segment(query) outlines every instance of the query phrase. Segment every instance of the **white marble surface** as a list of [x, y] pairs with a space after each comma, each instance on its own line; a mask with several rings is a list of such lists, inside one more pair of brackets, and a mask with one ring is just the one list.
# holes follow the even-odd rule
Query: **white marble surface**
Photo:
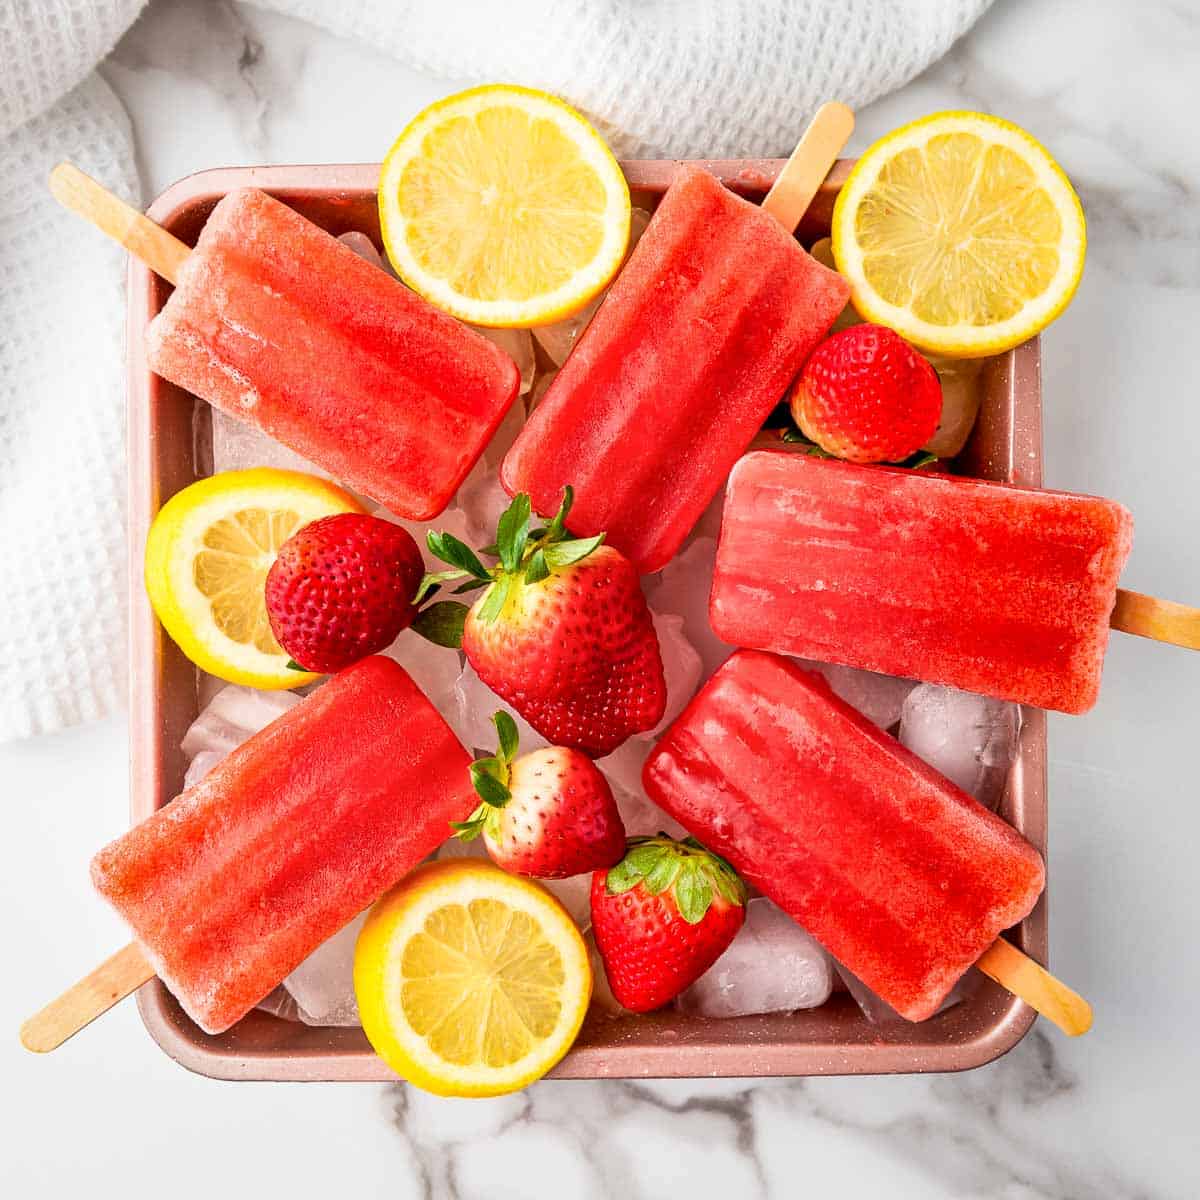
[[[1051, 719], [1051, 938], [1054, 967], [1094, 1001], [1096, 1030], [1074, 1043], [1041, 1026], [1003, 1061], [964, 1076], [924, 1078], [539, 1084], [523, 1095], [490, 1102], [439, 1101], [403, 1087], [219, 1084], [186, 1074], [151, 1045], [129, 1003], [46, 1060], [21, 1054], [11, 1033], [29, 1010], [123, 936], [117, 921], [89, 894], [87, 858], [126, 822], [125, 726], [120, 720], [0, 750], [9, 833], [0, 880], [9, 965], [2, 994], [0, 1194], [195, 1197], [291, 1192], [501, 1200], [522, 1197], [792, 1197], [806, 1195], [1134, 1200], [1200, 1195], [1194, 1080], [1200, 1070], [1193, 1005], [1199, 991], [1196, 772], [1193, 765], [1200, 657], [1118, 636], [1110, 650], [1103, 699], [1088, 717]], [[1044, 339], [1047, 482], [1118, 497], [1133, 509], [1139, 526], [1126, 583], [1182, 600], [1199, 598], [1200, 408], [1195, 402], [1194, 335], [1200, 315], [1200, 147], [1192, 117], [1200, 99], [1200, 10], [1195, 3], [1004, 0], [939, 66], [861, 116], [858, 146], [902, 120], [942, 107], [986, 108], [1019, 121], [1047, 143], [1076, 181], [1089, 215], [1092, 248], [1079, 297]], [[131, 111], [147, 197], [193, 169], [230, 163], [376, 160], [417, 107], [455, 87], [455, 81], [421, 78], [360, 46], [241, 5], [155, 0], [103, 69]]]

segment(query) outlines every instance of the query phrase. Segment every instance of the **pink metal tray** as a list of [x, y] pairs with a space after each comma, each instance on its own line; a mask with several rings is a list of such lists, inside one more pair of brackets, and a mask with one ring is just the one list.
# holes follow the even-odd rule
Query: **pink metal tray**
[[[821, 1008], [796, 1014], [717, 1020], [688, 1017], [669, 1011], [642, 1017], [612, 1018], [593, 1012], [573, 1049], [552, 1074], [561, 1078], [804, 1075], [951, 1071], [977, 1066], [1004, 1054], [1030, 1029], [1035, 1014], [1007, 992], [977, 975], [965, 1001], [923, 1024], [872, 1025], [844, 991]], [[185, 767], [179, 740], [198, 712], [196, 669], [164, 635], [148, 604], [140, 573], [147, 528], [163, 501], [198, 477], [192, 438], [196, 399], [147, 370], [143, 332], [171, 288], [134, 259], [130, 267], [128, 338], [131, 643], [131, 816], [139, 822], [179, 792]], [[222, 1036], [208, 1037], [189, 1021], [160, 982], [141, 988], [138, 1003], [145, 1026], [166, 1053], [192, 1071], [226, 1079], [382, 1081], [394, 1078], [357, 1029], [313, 1028], [254, 1012]], [[151, 206], [148, 215], [187, 242], [193, 244], [214, 203], [230, 189], [252, 185], [267, 190], [334, 234], [360, 229], [379, 241], [375, 196], [377, 164], [220, 169], [192, 175], [167, 189]], [[980, 420], [959, 462], [965, 473], [1030, 485], [1041, 484], [1040, 353], [1033, 340], [986, 366]], [[1045, 714], [1027, 709], [1017, 758], [1001, 812], [1044, 854], [1046, 843]], [[750, 199], [761, 199], [783, 163], [769, 159], [702, 163]], [[676, 164], [662, 160], [623, 163], [636, 203], [651, 209], [672, 178]], [[800, 228], [806, 243], [827, 232], [834, 197], [851, 164], [837, 165]], [[1045, 964], [1048, 952], [1045, 897], [1012, 936], [1025, 951]]]

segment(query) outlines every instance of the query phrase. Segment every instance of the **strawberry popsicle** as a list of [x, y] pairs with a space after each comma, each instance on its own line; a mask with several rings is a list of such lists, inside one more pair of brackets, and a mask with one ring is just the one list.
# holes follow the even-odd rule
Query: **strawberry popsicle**
[[842, 963], [909, 1021], [933, 1016], [958, 978], [992, 945], [998, 934], [1030, 913], [1044, 886], [1044, 867], [1038, 852], [1008, 826], [833, 694], [823, 679], [776, 655], [738, 650], [710, 679], [664, 736], [644, 767], [645, 792], [654, 801], [809, 931]]
[[1088, 710], [1097, 697], [1118, 578], [1130, 550], [1133, 521], [1126, 509], [1109, 500], [962, 478], [820, 460], [782, 450], [747, 454], [729, 480], [711, 597], [710, 618], [715, 634], [730, 643], [938, 683], [1071, 714]]
[[520, 383], [517, 365], [496, 345], [435, 308], [287, 206], [256, 189], [232, 191], [218, 203], [179, 274], [177, 288], [146, 333], [150, 368], [234, 417], [246, 421], [321, 466], [340, 481], [410, 520], [428, 520], [442, 511], [485, 447], [516, 395]]
[[377, 655], [341, 673], [233, 752], [200, 782], [97, 854], [92, 865], [93, 883], [132, 928], [147, 959], [193, 1019], [209, 1034], [226, 1030], [278, 985], [299, 963], [448, 838], [451, 821], [465, 821], [476, 803], [468, 772], [470, 757], [429, 701], [395, 662]]
[[503, 462], [501, 480], [509, 493], [528, 492], [537, 513], [554, 513], [566, 484], [576, 489], [569, 527], [580, 536], [607, 532], [608, 541], [646, 573], [661, 569], [673, 556], [807, 356], [845, 306], [849, 289], [840, 276], [815, 262], [773, 216], [732, 193], [704, 170], [684, 165], [663, 198], [646, 231], [591, 323]]

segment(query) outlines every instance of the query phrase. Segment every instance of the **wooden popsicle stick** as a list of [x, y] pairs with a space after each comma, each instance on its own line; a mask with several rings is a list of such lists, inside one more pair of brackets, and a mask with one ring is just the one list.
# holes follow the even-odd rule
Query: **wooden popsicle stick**
[[1070, 1036], [1078, 1036], [1087, 1032], [1092, 1026], [1092, 1008], [1086, 1000], [1053, 976], [1039, 964], [1003, 938], [997, 938], [976, 964], [983, 973], [1024, 1001]]
[[1114, 608], [1110, 618], [1111, 627], [1120, 631], [1192, 649], [1200, 649], [1200, 609], [1123, 589], [1118, 589]]
[[761, 205], [791, 233], [795, 230], [853, 131], [855, 120], [852, 110], [839, 102], [827, 102], [819, 108]]
[[23, 1024], [20, 1030], [20, 1041], [27, 1050], [44, 1054], [55, 1049], [118, 1002], [156, 976], [138, 943], [131, 943], [105, 961]]
[[61, 162], [50, 172], [49, 185], [52, 195], [63, 205], [92, 223], [104, 233], [125, 247], [158, 274], [172, 283], [176, 283], [179, 270], [191, 252], [191, 248], [123, 201], [69, 162]]

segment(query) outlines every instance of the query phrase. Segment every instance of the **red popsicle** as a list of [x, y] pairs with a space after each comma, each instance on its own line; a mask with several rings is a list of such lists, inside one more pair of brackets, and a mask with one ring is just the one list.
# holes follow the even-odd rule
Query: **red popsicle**
[[845, 306], [849, 290], [843, 278], [814, 261], [775, 217], [733, 194], [700, 167], [682, 166], [639, 243], [597, 313], [505, 459], [500, 477], [509, 493], [529, 492], [535, 512], [554, 513], [565, 484], [576, 488], [569, 527], [580, 536], [607, 531], [608, 540], [645, 572], [657, 571], [671, 559], [806, 358]]
[[178, 287], [147, 331], [147, 358], [154, 371], [309, 458], [345, 484], [409, 519], [427, 520], [442, 511], [479, 456], [517, 394], [520, 373], [511, 358], [491, 342], [435, 308], [287, 206], [258, 190], [245, 189], [229, 193], [214, 209], [195, 248], [178, 271]]
[[710, 605], [712, 630], [726, 642], [929, 681], [1074, 714], [1087, 710], [1097, 698], [1118, 579], [1131, 547], [1132, 518], [1125, 508], [1109, 500], [962, 478], [820, 460], [784, 450], [748, 454], [733, 471], [727, 490]]
[[835, 696], [821, 678], [776, 655], [740, 650], [729, 658], [670, 727], [644, 767], [646, 794], [802, 925], [836, 957], [901, 1014], [914, 1022], [932, 1016], [958, 978], [995, 943], [998, 934], [1030, 913], [1044, 886], [1041, 856], [1011, 828]]
[[226, 1030], [281, 982], [308, 955], [447, 839], [451, 821], [466, 820], [476, 801], [468, 776], [469, 756], [433, 706], [396, 662], [376, 655], [339, 674], [232, 753], [203, 780], [97, 854], [91, 867], [95, 886], [131, 926], [146, 958], [192, 1018], [210, 1034]]

